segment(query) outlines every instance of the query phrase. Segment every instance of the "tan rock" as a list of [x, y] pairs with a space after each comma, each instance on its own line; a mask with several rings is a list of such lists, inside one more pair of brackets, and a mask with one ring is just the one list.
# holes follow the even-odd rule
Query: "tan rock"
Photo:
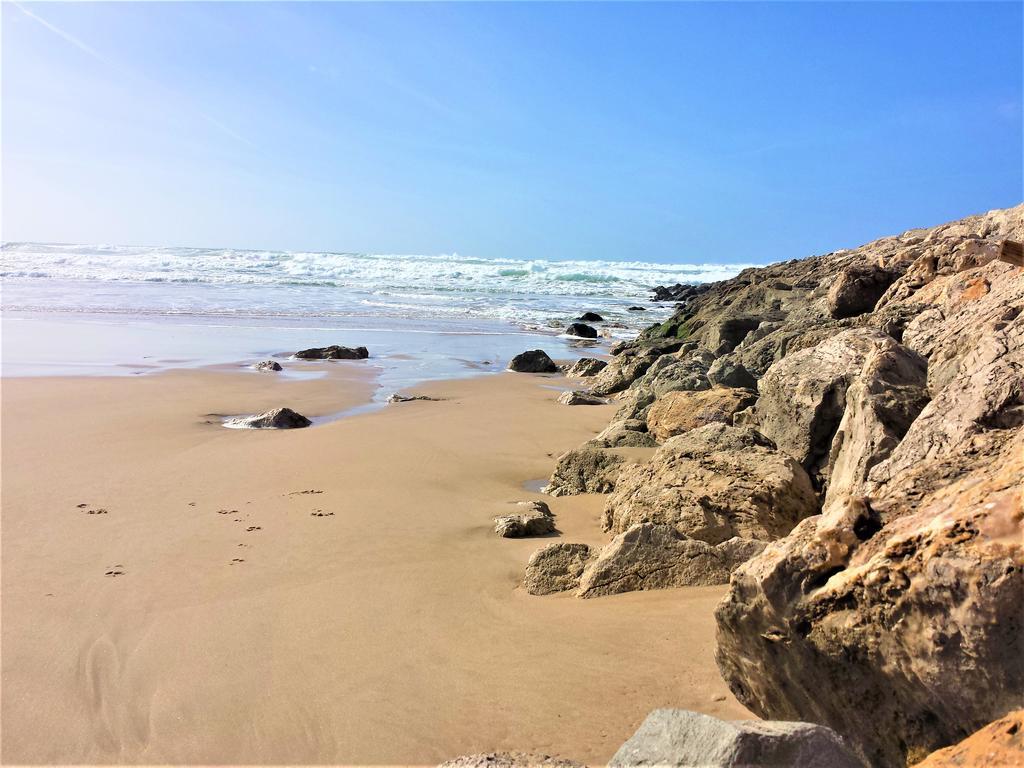
[[547, 546], [534, 552], [527, 564], [524, 581], [527, 592], [534, 595], [543, 595], [576, 589], [579, 585], [581, 576], [591, 555], [590, 549], [586, 544], [558, 542]]
[[716, 388], [702, 391], [672, 391], [653, 403], [647, 414], [647, 430], [660, 442], [709, 423], [730, 423], [733, 414], [753, 404], [757, 398], [756, 393], [747, 390], [726, 388]]

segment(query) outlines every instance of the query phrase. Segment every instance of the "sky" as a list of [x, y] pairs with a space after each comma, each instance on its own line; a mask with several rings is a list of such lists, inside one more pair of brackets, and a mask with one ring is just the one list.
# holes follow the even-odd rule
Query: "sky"
[[665, 262], [764, 263], [825, 252], [1023, 201], [1023, 3], [141, 3], [3, 3], [2, 12], [2, 240], [389, 253], [458, 254], [494, 258], [639, 260]]

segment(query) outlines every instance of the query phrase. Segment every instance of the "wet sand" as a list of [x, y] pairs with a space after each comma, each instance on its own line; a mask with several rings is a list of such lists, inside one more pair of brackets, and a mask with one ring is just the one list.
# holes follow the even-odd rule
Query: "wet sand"
[[[569, 408], [556, 403], [551, 378], [512, 374], [438, 383], [413, 390], [447, 400], [403, 403], [302, 431], [223, 430], [218, 418], [285, 404], [309, 416], [332, 414], [368, 401], [374, 385], [367, 369], [335, 363], [325, 379], [297, 380], [249, 372], [183, 371], [136, 377], [13, 379], [2, 380], [2, 760], [7, 763], [433, 764], [458, 754], [506, 749], [542, 751], [593, 763], [604, 763], [655, 706], [684, 707], [728, 718], [749, 716], [728, 692], [713, 663], [713, 609], [725, 587], [680, 589], [583, 600], [567, 595], [531, 597], [518, 586], [527, 558], [548, 540], [502, 540], [493, 535], [492, 518], [518, 499], [545, 498], [523, 485], [550, 473], [556, 456], [603, 428], [615, 406]], [[564, 540], [602, 543], [600, 496], [548, 499]]]

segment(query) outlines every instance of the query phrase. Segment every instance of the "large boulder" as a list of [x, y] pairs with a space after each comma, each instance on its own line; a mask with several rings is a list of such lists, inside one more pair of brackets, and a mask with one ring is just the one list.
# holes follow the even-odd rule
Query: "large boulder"
[[867, 501], [851, 499], [846, 506], [804, 521], [789, 535], [734, 571], [729, 594], [717, 610], [719, 669], [739, 700], [761, 718], [808, 719], [840, 729], [870, 765], [903, 766], [909, 755], [922, 755], [957, 741], [1021, 703], [1024, 678], [1024, 434], [1020, 430], [998, 456], [952, 483], [928, 492], [912, 512], [880, 511]]
[[672, 391], [653, 403], [647, 413], [647, 430], [660, 442], [709, 423], [731, 423], [733, 414], [754, 404], [757, 399], [756, 393], [746, 390], [721, 388], [699, 391]]
[[528, 593], [535, 595], [543, 595], [577, 589], [582, 574], [591, 555], [590, 549], [586, 544], [560, 542], [551, 544], [533, 553], [527, 564], [524, 580], [524, 586]]
[[550, 357], [542, 350], [530, 350], [519, 354], [512, 358], [508, 365], [508, 370], [516, 372], [537, 373], [555, 373], [559, 371], [558, 367]]
[[572, 377], [589, 377], [597, 375], [603, 369], [608, 365], [606, 361], [594, 358], [581, 358], [566, 370], [566, 375]]
[[857, 263], [848, 266], [840, 270], [827, 295], [828, 307], [831, 315], [836, 318], [846, 318], [872, 311], [876, 304], [897, 276], [875, 264], [867, 263]]
[[331, 345], [326, 347], [304, 349], [295, 353], [294, 357], [300, 359], [321, 360], [364, 359], [368, 358], [368, 352], [367, 348], [362, 346], [353, 348], [344, 346], [335, 345]]
[[230, 419], [225, 422], [225, 426], [234, 428], [255, 429], [288, 429], [308, 427], [312, 424], [311, 420], [289, 408], [285, 407], [269, 410], [257, 415]]
[[738, 536], [751, 539], [772, 540], [785, 535], [802, 519], [818, 512], [818, 502], [806, 473], [795, 460], [777, 450], [772, 442], [753, 429], [711, 424], [670, 439], [658, 449], [647, 463], [624, 466], [621, 471], [602, 517], [605, 530], [620, 533], [639, 523], [649, 522], [674, 526], [681, 534], [713, 544]]
[[836, 732], [824, 726], [803, 722], [757, 721], [724, 721], [701, 713], [676, 709], [659, 709], [650, 713], [633, 736], [622, 745], [609, 762], [612, 767], [649, 766], [691, 768], [865, 768], [860, 760], [854, 755]]
[[585, 493], [609, 493], [615, 486], [616, 479], [624, 461], [621, 455], [587, 444], [579, 448], [571, 450], [559, 457], [556, 467], [544, 492], [554, 496], [575, 495]]

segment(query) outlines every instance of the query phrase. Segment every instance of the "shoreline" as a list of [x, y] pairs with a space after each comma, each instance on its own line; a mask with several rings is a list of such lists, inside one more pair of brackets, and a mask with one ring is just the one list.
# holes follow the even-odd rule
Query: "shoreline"
[[188, 370], [133, 377], [4, 377], [3, 699], [6, 762], [85, 762], [435, 764], [464, 753], [525, 748], [603, 763], [656, 706], [682, 706], [730, 719], [749, 716], [728, 691], [714, 664], [714, 609], [725, 587], [685, 588], [580, 601], [565, 595], [530, 597], [519, 584], [530, 553], [556, 538], [502, 539], [494, 535], [492, 519], [517, 500], [548, 500], [564, 540], [603, 543], [600, 496], [547, 497], [524, 489], [528, 482], [550, 474], [557, 456], [603, 428], [615, 406], [572, 408], [558, 405], [551, 379], [515, 373], [426, 383], [414, 391], [447, 400], [403, 403], [299, 431], [228, 430], [206, 422], [210, 413], [255, 412], [285, 404], [309, 415], [372, 397], [367, 369], [335, 362], [323, 378], [296, 380], [230, 371]]

